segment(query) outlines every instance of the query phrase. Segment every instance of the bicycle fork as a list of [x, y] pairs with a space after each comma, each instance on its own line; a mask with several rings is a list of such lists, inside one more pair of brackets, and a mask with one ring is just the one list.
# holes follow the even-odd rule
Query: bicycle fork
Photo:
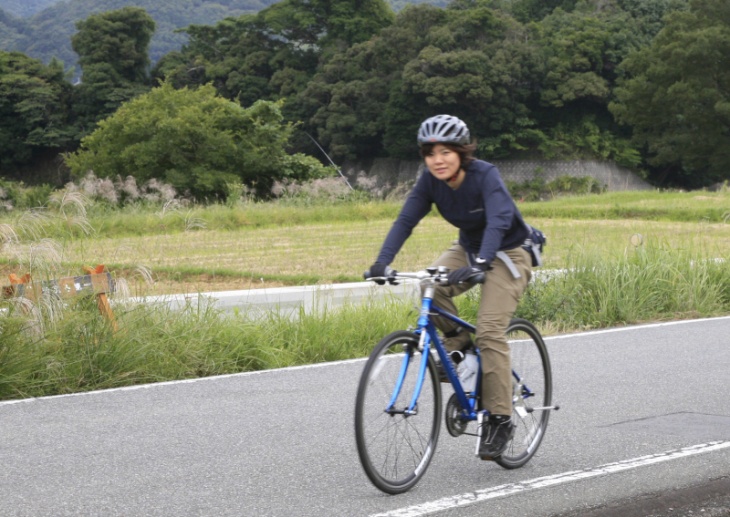
[[406, 416], [415, 415], [418, 413], [417, 402], [422, 390], [426, 375], [426, 371], [428, 364], [429, 343], [425, 337], [426, 333], [422, 333], [419, 341], [418, 348], [422, 353], [420, 362], [418, 366], [418, 372], [417, 381], [413, 391], [412, 397], [407, 407], [400, 409], [396, 408], [396, 403], [403, 388], [403, 384], [409, 367], [414, 356], [413, 345], [408, 345], [405, 351], [399, 374], [392, 396], [385, 410], [389, 415], [402, 414]]

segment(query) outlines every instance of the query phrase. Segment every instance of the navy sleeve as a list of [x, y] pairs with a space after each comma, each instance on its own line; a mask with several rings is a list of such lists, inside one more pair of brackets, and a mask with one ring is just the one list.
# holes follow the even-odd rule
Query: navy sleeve
[[427, 180], [428, 170], [424, 172], [409, 195], [403, 207], [396, 220], [392, 226], [384, 242], [376, 261], [387, 265], [391, 264], [395, 257], [418, 223], [430, 212], [432, 205], [432, 199], [427, 186]]

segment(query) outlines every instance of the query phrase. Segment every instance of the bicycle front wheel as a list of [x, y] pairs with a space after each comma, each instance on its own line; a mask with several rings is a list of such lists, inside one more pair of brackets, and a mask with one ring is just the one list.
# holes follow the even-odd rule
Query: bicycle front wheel
[[547, 349], [539, 332], [530, 322], [522, 319], [512, 319], [507, 331], [507, 338], [510, 348], [513, 376], [513, 407], [512, 420], [516, 427], [514, 436], [505, 452], [495, 460], [502, 467], [512, 469], [520, 467], [527, 463], [537, 450], [545, 434], [549, 418], [552, 398], [552, 380], [551, 367]]
[[[386, 336], [374, 349], [363, 370], [358, 389], [355, 408], [355, 430], [358, 454], [366, 475], [375, 486], [386, 493], [397, 494], [409, 490], [422, 478], [433, 456], [440, 431], [441, 390], [434, 362], [429, 359], [419, 398], [413, 412], [406, 411], [414, 395], [418, 380], [418, 373], [422, 355], [418, 349], [418, 337], [411, 332], [399, 331]], [[403, 378], [399, 391], [396, 386], [402, 374]]]

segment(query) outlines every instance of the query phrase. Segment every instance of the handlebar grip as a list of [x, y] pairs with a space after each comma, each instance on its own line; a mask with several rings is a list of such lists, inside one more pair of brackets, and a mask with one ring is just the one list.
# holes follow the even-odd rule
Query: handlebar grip
[[481, 272], [471, 277], [470, 280], [473, 284], [482, 284], [485, 282], [486, 278], [486, 274], [485, 272]]
[[398, 285], [398, 282], [396, 278], [397, 271], [389, 267], [385, 267], [385, 276], [375, 276], [371, 274], [370, 270], [363, 273], [364, 280], [372, 280], [378, 284], [383, 285], [387, 282], [392, 285]]

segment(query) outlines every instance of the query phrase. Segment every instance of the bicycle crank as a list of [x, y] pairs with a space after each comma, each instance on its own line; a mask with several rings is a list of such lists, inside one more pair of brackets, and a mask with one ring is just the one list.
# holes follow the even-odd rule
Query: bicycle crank
[[463, 411], [455, 393], [452, 394], [447, 403], [445, 411], [445, 423], [448, 431], [451, 436], [457, 437], [465, 433], [468, 425], [468, 420], [463, 415]]

